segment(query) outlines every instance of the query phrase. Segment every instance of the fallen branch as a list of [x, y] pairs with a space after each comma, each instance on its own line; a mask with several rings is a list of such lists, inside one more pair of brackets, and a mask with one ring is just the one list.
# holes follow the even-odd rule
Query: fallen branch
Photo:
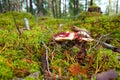
[[103, 42], [99, 42], [103, 45], [102, 46], [108, 49], [111, 49], [112, 51], [120, 53], [120, 48], [118, 47], [113, 46], [110, 44]]
[[94, 48], [99, 44], [100, 44], [104, 47], [108, 49], [111, 49], [112, 51], [120, 53], [120, 48], [107, 43], [103, 42], [102, 43], [102, 38], [104, 38], [108, 36], [114, 32], [112, 32], [105, 35], [101, 36], [99, 36], [101, 37], [97, 40], [94, 39], [95, 42], [97, 42], [95, 46], [92, 48]]
[[[44, 42], [42, 42], [43, 46], [45, 47], [46, 50], [45, 54], [43, 55], [43, 59], [44, 61], [43, 62], [46, 62], [44, 63], [45, 64], [45, 66], [43, 65], [43, 67], [45, 67], [46, 69], [44, 69], [44, 71], [47, 70], [48, 72], [50, 72], [50, 69], [49, 69], [49, 61], [48, 61], [48, 48]], [[45, 57], [45, 60], [44, 60]], [[46, 66], [46, 67], [45, 66]]]
[[112, 50], [112, 51], [120, 53], [120, 48], [107, 43], [101, 41], [101, 39], [97, 40], [93, 40], [98, 43], [92, 48], [94, 48], [99, 44], [100, 44], [105, 48]]
[[108, 36], [114, 32], [112, 32], [105, 35], [101, 36], [100, 37], [98, 40], [94, 40], [97, 42], [95, 46], [94, 45], [94, 49], [99, 43], [101, 43], [102, 38], [104, 38]]
[[[41, 61], [42, 62], [42, 66], [44, 74], [44, 78], [47, 80], [65, 80], [70, 79], [70, 77], [62, 76], [61, 76], [51, 73], [49, 66], [48, 55], [48, 50], [49, 52], [48, 48], [49, 49], [45, 43], [43, 41], [42, 43], [44, 47], [45, 47], [46, 51], [42, 56]], [[54, 49], [53, 52], [51, 53], [54, 53]]]

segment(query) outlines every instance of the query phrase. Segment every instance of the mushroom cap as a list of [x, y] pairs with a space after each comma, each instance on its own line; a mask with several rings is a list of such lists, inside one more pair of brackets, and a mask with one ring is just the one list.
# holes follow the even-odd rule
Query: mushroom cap
[[61, 32], [57, 34], [53, 37], [55, 39], [53, 40], [59, 41], [72, 40], [76, 39], [76, 33], [72, 32]]
[[76, 26], [74, 26], [70, 29], [75, 32], [83, 31], [81, 32], [87, 32], [85, 33], [90, 34], [90, 32], [84, 28], [80, 28]]
[[83, 31], [80, 32], [61, 32], [55, 35], [53, 38], [55, 41], [64, 41], [75, 40], [75, 39], [79, 41], [89, 41], [87, 42], [95, 40], [91, 38], [90, 35]]

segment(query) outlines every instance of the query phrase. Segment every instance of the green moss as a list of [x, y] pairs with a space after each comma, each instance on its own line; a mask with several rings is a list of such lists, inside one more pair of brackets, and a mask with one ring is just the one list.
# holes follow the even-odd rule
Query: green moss
[[[71, 20], [73, 19], [64, 19], [44, 18], [39, 18], [38, 23], [36, 23], [34, 18], [31, 14], [27, 13], [23, 13], [13, 12], [14, 18], [16, 19], [17, 25], [21, 28], [25, 26], [24, 23], [23, 19], [26, 17], [29, 19], [32, 29], [28, 31], [29, 30], [23, 30], [21, 35], [20, 36], [16, 30], [14, 21], [11, 12], [7, 12], [9, 13], [0, 14], [0, 65], [0, 79], [6, 80], [8, 79], [12, 79], [17, 76], [15, 74], [16, 69], [27, 69], [30, 73], [34, 73], [35, 72], [40, 71], [40, 79], [44, 78], [43, 77], [42, 70], [42, 66], [40, 61], [41, 57], [45, 52], [45, 47], [41, 44], [39, 43], [43, 42], [46, 44], [49, 49], [49, 60], [50, 68], [52, 71], [52, 73], [61, 74], [64, 76], [70, 76], [71, 79], [76, 79], [79, 77], [75, 76], [71, 76], [71, 74], [68, 70], [69, 66], [73, 64], [78, 62], [77, 55], [78, 57], [77, 52], [78, 54], [79, 50], [78, 48], [74, 47], [71, 49], [66, 48], [66, 49], [61, 47], [58, 45], [51, 45], [52, 40], [51, 39], [52, 36], [58, 32], [63, 31], [70, 31], [71, 27], [76, 26], [87, 29], [91, 32], [91, 36], [96, 39], [98, 39], [100, 35], [104, 35], [113, 31], [115, 32], [108, 36], [115, 39], [111, 40], [111, 44], [115, 46], [119, 46], [119, 42], [116, 41], [119, 40], [120, 36], [119, 23], [119, 15], [110, 17], [108, 16], [104, 16], [100, 14], [94, 13], [96, 12], [91, 13], [87, 12], [81, 13], [81, 14], [78, 18], [78, 19]], [[97, 68], [100, 67], [99, 71], [97, 72], [101, 72], [111, 68], [115, 68], [118, 72], [120, 68], [119, 66], [120, 66], [119, 62], [116, 57], [120, 55], [119, 54], [111, 51], [112, 50], [105, 49], [102, 47], [98, 45], [95, 50], [93, 47], [96, 43], [92, 42], [87, 44], [87, 56], [85, 60], [83, 62], [84, 66], [80, 63], [80, 67], [84, 67], [87, 70], [88, 70], [88, 74], [84, 74], [80, 73], [80, 75], [84, 75], [86, 78], [89, 74], [90, 75], [95, 73]], [[60, 29], [58, 25], [63, 24], [62, 28]], [[25, 79], [30, 79], [32, 80], [34, 78], [27, 78]], [[105, 42], [106, 38], [102, 40]], [[23, 73], [25, 72], [21, 72], [19, 73]]]
[[[29, 20], [29, 23], [31, 28], [32, 27], [36, 25], [34, 17], [30, 13], [24, 13], [24, 12], [23, 13], [20, 13], [20, 12], [7, 12], [7, 13], [0, 14], [0, 17], [1, 19], [0, 19], [0, 29], [9, 29], [9, 30], [12, 30], [15, 29], [16, 25], [20, 28], [22, 28], [25, 27], [24, 18], [27, 18]], [[15, 25], [16, 24], [16, 25]]]

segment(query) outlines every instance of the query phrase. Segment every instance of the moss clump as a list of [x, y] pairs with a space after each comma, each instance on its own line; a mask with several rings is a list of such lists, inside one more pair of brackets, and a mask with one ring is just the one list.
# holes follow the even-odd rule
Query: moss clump
[[[27, 18], [29, 20], [29, 25], [30, 25], [30, 27], [32, 27], [35, 26], [36, 23], [35, 23], [35, 20], [34, 18], [33, 15], [31, 15], [30, 13], [24, 13], [24, 12], [23, 13], [20, 13], [20, 12], [7, 12], [7, 13], [2, 13], [2, 14], [0, 14], [0, 29], [9, 29], [9, 30], [12, 30], [15, 29], [15, 27], [17, 25], [19, 28], [22, 28], [25, 27], [24, 18]], [[15, 24], [17, 24], [15, 25]]]
[[85, 18], [94, 17], [100, 17], [101, 15], [101, 13], [95, 12], [84, 12], [80, 13], [77, 17], [79, 19], [80, 19], [84, 20]]

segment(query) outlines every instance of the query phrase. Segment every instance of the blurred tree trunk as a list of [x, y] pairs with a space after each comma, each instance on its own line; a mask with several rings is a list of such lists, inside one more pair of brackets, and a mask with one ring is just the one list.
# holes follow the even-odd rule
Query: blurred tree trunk
[[79, 9], [78, 11], [79, 0], [76, 0], [75, 3], [75, 15], [78, 14], [78, 13]]
[[52, 0], [52, 9], [53, 17], [56, 17], [55, 12], [54, 4], [54, 0]]
[[0, 12], [2, 9], [2, 12], [13, 11], [22, 11], [22, 2], [24, 1], [20, 0], [0, 0]]
[[69, 12], [72, 17], [76, 16], [75, 15], [75, 4], [76, 0], [70, 0], [69, 3]]
[[76, 5], [75, 3], [77, 10], [78, 8], [79, 0], [76, 0]]
[[110, 15], [111, 4], [111, 0], [109, 0], [108, 9], [108, 15]]
[[116, 3], [116, 15], [118, 12], [118, 6], [119, 2], [118, 4], [119, 0], [117, 0]]
[[8, 8], [8, 12], [9, 10], [10, 12], [11, 8], [10, 0], [7, 0]]
[[59, 0], [59, 16], [61, 19], [61, 0]]
[[30, 3], [30, 11], [33, 15], [33, 9], [32, 0], [30, 0], [29, 5]]
[[4, 12], [9, 11], [10, 11], [10, 1], [8, 0], [2, 0], [2, 3]]
[[18, 0], [13, 0], [15, 1], [11, 1], [9, 4], [10, 10], [13, 11], [20, 11], [18, 12], [22, 11], [22, 2], [24, 1]]
[[43, 0], [39, 0], [39, 15], [42, 16], [44, 15], [43, 3]]
[[55, 16], [58, 17], [58, 0], [56, 0], [55, 3]]
[[0, 13], [3, 12], [2, 5], [2, 1], [0, 0]]
[[93, 0], [90, 0], [90, 6], [94, 5], [93, 4]]
[[63, 14], [66, 15], [66, 0], [64, 0], [64, 5], [63, 10]]
[[87, 0], [85, 0], [85, 11], [87, 11]]
[[26, 0], [26, 11], [28, 12], [29, 11], [28, 8], [28, 0]]
[[5, 0], [3, 1], [4, 11], [4, 12], [8, 11], [8, 5], [9, 7], [8, 3], [8, 2], [9, 1]]
[[48, 10], [51, 11], [51, 0], [48, 0]]
[[74, 4], [73, 2], [74, 6], [73, 9], [74, 7], [74, 18], [75, 16], [75, 2], [77, 1], [74, 0]]
[[78, 12], [78, 8], [79, 0], [74, 0], [74, 17]]

